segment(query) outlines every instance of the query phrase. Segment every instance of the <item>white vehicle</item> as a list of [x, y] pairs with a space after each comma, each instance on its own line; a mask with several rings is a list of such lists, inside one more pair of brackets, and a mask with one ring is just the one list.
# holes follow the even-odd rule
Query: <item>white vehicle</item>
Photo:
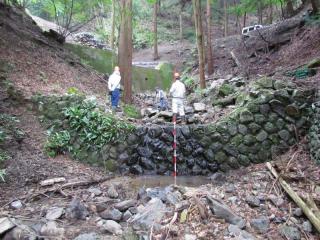
[[254, 26], [249, 26], [242, 29], [242, 35], [248, 35], [248, 33], [258, 29], [260, 29], [264, 27], [261, 25], [252, 25]]

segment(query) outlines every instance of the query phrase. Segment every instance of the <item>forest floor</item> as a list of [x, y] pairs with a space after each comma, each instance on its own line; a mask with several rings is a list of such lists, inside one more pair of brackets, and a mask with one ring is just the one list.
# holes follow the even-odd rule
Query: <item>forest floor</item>
[[[6, 183], [0, 183], [0, 218], [9, 217], [16, 220], [19, 227], [28, 229], [37, 236], [49, 235], [48, 239], [73, 239], [80, 234], [91, 233], [97, 237], [92, 239], [123, 239], [123, 236], [115, 236], [106, 231], [103, 214], [115, 208], [117, 203], [127, 200], [131, 200], [130, 212], [135, 212], [147, 205], [147, 200], [154, 191], [162, 190], [175, 182], [173, 177], [163, 183], [160, 176], [142, 179], [134, 176], [110, 176], [101, 169], [74, 161], [64, 154], [54, 158], [49, 158], [44, 151], [46, 132], [28, 101], [34, 93], [63, 94], [71, 87], [76, 87], [81, 91], [89, 95], [94, 95], [103, 101], [105, 84], [97, 73], [81, 65], [56, 43], [43, 37], [38, 29], [26, 18], [23, 26], [17, 24], [21, 19], [8, 20], [7, 12], [0, 8], [0, 33], [1, 37], [0, 42], [0, 60], [10, 64], [12, 68], [8, 78], [24, 95], [23, 103], [13, 102], [1, 86], [0, 95], [0, 112], [14, 116], [20, 121], [17, 125], [26, 135], [22, 142], [12, 142], [5, 148], [11, 158], [6, 163]], [[194, 176], [189, 178], [195, 179], [195, 185], [183, 180], [179, 187], [172, 192], [180, 200], [176, 202], [165, 201], [165, 219], [159, 228], [150, 225], [149, 231], [140, 230], [141, 235], [147, 236], [151, 239], [301, 239], [316, 240], [320, 238], [305, 217], [283, 190], [267, 169], [265, 164], [259, 164], [223, 174], [216, 174], [205, 179]], [[316, 203], [320, 204], [320, 176], [320, 168], [311, 161], [307, 150], [305, 138], [296, 146], [292, 147], [287, 154], [275, 158], [274, 165], [283, 178], [291, 185], [296, 192], [303, 196], [311, 195]], [[227, 206], [239, 217], [245, 221], [245, 231], [235, 226], [215, 217], [207, 200], [207, 196], [217, 199]], [[181, 61], [176, 45], [164, 44], [159, 47], [161, 60], [172, 60]], [[145, 50], [136, 54], [135, 61], [152, 61], [152, 50]], [[40, 181], [57, 177], [65, 177], [65, 182], [42, 187]], [[73, 199], [79, 199], [77, 206], [85, 216], [80, 218], [69, 216], [74, 203]], [[47, 231], [53, 208], [62, 210], [60, 215], [55, 220], [56, 226]], [[305, 36], [309, 41], [309, 53], [320, 40], [312, 38], [318, 31]], [[132, 224], [122, 219], [120, 223], [128, 240], [129, 234]], [[181, 220], [182, 210], [176, 206], [184, 201], [188, 214], [186, 221]], [[293, 50], [287, 57], [287, 64], [293, 64], [289, 60], [300, 46], [297, 39], [297, 46], [287, 46]], [[189, 45], [185, 43], [180, 49], [189, 49]], [[301, 38], [301, 44], [307, 44], [305, 38]], [[216, 62], [217, 66], [225, 62]], [[81, 239], [90, 239], [87, 235]], [[13, 239], [8, 235], [6, 239]], [[125, 214], [126, 208], [121, 214]]]

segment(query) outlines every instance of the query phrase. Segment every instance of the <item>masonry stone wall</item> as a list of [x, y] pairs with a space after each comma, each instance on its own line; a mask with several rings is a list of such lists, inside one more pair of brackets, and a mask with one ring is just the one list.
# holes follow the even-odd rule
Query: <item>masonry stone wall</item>
[[[178, 159], [177, 166], [179, 175], [205, 175], [219, 170], [226, 171], [255, 163], [261, 163], [271, 160], [274, 155], [281, 154], [298, 141], [298, 137], [306, 134], [310, 126], [310, 107], [314, 94], [313, 90], [304, 90], [298, 89], [294, 86], [289, 86], [281, 82], [265, 78], [257, 82], [242, 98], [235, 110], [222, 119], [215, 123], [204, 125], [182, 125], [177, 127], [177, 137]], [[166, 125], [149, 125], [137, 126], [136, 131], [125, 138], [127, 139], [119, 144], [107, 144], [97, 151], [93, 145], [91, 149], [81, 149], [81, 145], [77, 146], [79, 150], [78, 160], [93, 164], [102, 166], [111, 171], [119, 171], [123, 173], [144, 174], [171, 174], [173, 169], [172, 159], [173, 153], [173, 143], [172, 124]], [[64, 121], [59, 113], [64, 106], [70, 106], [71, 97], [63, 97], [57, 100], [44, 101], [39, 112], [52, 122], [59, 121], [62, 126]], [[78, 144], [75, 139], [74, 144]]]
[[312, 159], [316, 161], [316, 162], [320, 164], [320, 99], [318, 99], [318, 100], [314, 105], [313, 103], [312, 110], [313, 114], [312, 125], [310, 128], [308, 136], [309, 142], [310, 151]]

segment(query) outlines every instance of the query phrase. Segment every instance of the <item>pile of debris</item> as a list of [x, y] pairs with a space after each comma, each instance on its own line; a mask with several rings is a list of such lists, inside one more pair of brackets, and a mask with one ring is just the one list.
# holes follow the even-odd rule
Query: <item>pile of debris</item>
[[106, 44], [96, 38], [92, 33], [86, 32], [80, 32], [82, 33], [78, 33], [73, 36], [73, 40], [77, 43], [79, 43], [82, 45], [89, 46], [95, 48], [103, 49], [107, 50], [111, 50]]

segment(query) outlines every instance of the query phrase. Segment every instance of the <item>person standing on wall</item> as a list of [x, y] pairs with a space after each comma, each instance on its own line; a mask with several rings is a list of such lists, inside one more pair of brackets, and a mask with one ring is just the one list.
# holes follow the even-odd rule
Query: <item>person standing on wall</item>
[[184, 106], [184, 101], [186, 90], [185, 86], [180, 80], [180, 74], [176, 72], [175, 74], [174, 72], [174, 81], [170, 89], [170, 94], [172, 97], [172, 110], [175, 118], [178, 113], [184, 123], [186, 121], [185, 117]]
[[114, 69], [114, 71], [111, 75], [108, 80], [108, 85], [109, 93], [111, 96], [111, 101], [112, 111], [116, 111], [116, 110], [118, 107], [118, 105], [120, 97], [120, 82], [121, 80], [120, 69], [117, 65]]

